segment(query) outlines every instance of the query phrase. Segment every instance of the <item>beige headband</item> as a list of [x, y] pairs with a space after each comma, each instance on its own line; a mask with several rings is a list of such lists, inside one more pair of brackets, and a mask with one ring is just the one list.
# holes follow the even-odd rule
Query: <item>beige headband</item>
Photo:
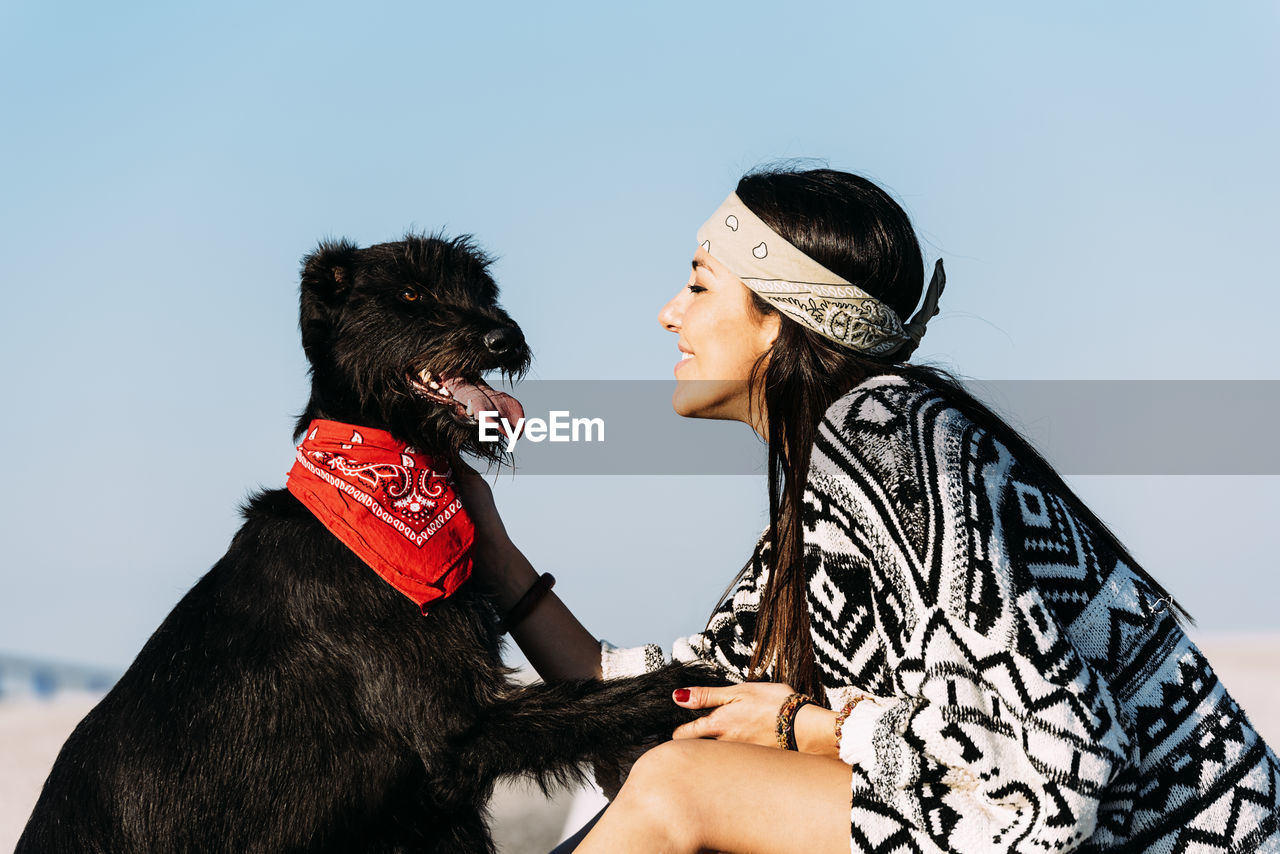
[[938, 313], [937, 303], [945, 282], [941, 259], [937, 263], [924, 303], [905, 328], [897, 314], [886, 304], [814, 261], [783, 238], [746, 207], [736, 193], [731, 193], [717, 211], [698, 229], [697, 238], [703, 249], [723, 264], [759, 296], [796, 321], [835, 342], [870, 355], [894, 354], [899, 361], [906, 361], [923, 336], [928, 319]]

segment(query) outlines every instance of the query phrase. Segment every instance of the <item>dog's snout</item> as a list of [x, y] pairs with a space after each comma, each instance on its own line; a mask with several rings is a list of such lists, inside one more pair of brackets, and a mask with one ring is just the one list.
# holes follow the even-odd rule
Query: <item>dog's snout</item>
[[496, 354], [504, 354], [524, 341], [523, 336], [518, 327], [507, 327], [489, 331], [483, 338], [483, 342], [490, 351]]

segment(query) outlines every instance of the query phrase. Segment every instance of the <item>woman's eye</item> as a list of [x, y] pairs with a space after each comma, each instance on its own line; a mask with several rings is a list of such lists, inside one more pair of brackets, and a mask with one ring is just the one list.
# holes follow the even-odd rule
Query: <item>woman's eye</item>
[[415, 288], [406, 288], [400, 292], [399, 297], [402, 301], [409, 303], [415, 302], [419, 299], [419, 295]]
[[695, 294], [705, 292], [707, 289], [703, 286], [695, 284], [690, 284], [687, 286], [690, 292]]

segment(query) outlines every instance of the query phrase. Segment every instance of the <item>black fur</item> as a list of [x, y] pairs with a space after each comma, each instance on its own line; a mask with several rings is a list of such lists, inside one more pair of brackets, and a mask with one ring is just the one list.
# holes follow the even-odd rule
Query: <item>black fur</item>
[[[339, 542], [288, 491], [271, 489], [250, 499], [228, 553], [178, 603], [115, 687], [75, 730], [62, 749], [20, 842], [17, 852], [177, 852], [182, 851], [493, 852], [483, 809], [498, 776], [529, 775], [546, 785], [577, 779], [585, 762], [609, 763], [630, 746], [660, 736], [694, 716], [670, 702], [673, 688], [712, 681], [704, 671], [677, 666], [632, 679], [515, 687], [501, 661], [493, 609], [470, 584], [431, 608], [426, 618]], [[418, 393], [407, 379], [426, 366], [472, 377], [491, 369], [518, 376], [528, 365], [529, 353], [518, 328], [499, 306], [487, 259], [467, 241], [410, 235], [403, 241], [360, 249], [346, 242], [326, 244], [303, 261], [300, 327], [313, 375], [312, 395], [298, 428], [319, 416], [386, 430], [423, 449], [456, 457], [460, 448], [486, 452], [475, 444], [475, 430]]]

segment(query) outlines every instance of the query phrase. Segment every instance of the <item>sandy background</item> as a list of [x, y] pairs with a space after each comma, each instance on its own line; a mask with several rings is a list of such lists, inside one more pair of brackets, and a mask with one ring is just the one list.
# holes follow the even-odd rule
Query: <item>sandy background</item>
[[[47, 701], [22, 699], [0, 702], [0, 851], [11, 851], [62, 742], [97, 699], [88, 694], [64, 694]], [[1232, 636], [1214, 635], [1195, 638], [1233, 695], [1243, 706], [1258, 729], [1272, 745], [1280, 745], [1280, 633]], [[501, 786], [492, 805], [495, 835], [504, 854], [544, 854], [594, 814], [600, 802], [598, 794], [561, 792], [549, 799], [526, 785], [515, 783]]]

